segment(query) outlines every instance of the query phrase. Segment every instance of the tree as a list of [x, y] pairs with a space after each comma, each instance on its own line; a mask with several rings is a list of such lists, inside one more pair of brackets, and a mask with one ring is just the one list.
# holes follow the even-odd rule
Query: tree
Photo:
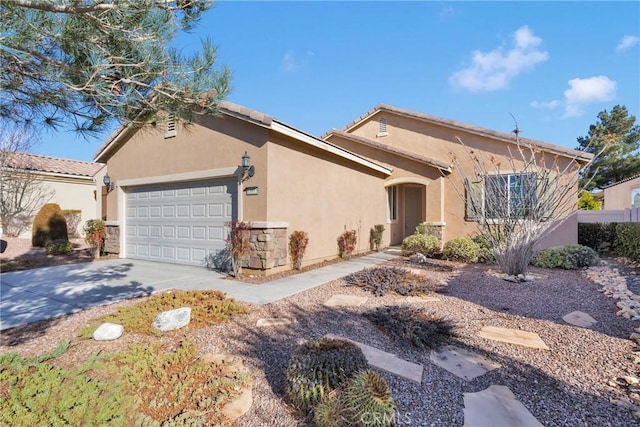
[[640, 126], [635, 124], [635, 117], [629, 114], [625, 106], [616, 105], [609, 114], [606, 109], [598, 114], [598, 122], [590, 126], [588, 136], [578, 138], [578, 149], [591, 153], [603, 152], [590, 165], [581, 172], [580, 187], [589, 190], [596, 188], [600, 189], [630, 177], [640, 174]]
[[212, 3], [208, 0], [173, 0], [107, 1], [103, 0], [65, 1], [12, 0], [0, 2], [0, 19], [2, 26], [0, 41], [0, 79], [3, 95], [0, 101], [0, 121], [27, 125], [41, 122], [50, 126], [68, 128], [87, 134], [97, 133], [111, 127], [114, 122], [137, 125], [153, 121], [165, 110], [190, 120], [197, 114], [215, 114], [218, 103], [229, 93], [230, 71], [225, 68], [220, 70], [215, 67], [216, 49], [209, 40], [203, 40], [201, 52], [186, 57], [168, 44], [179, 30], [190, 30]]
[[450, 175], [450, 182], [465, 202], [467, 220], [474, 220], [483, 238], [492, 248], [495, 259], [502, 272], [510, 276], [518, 276], [522, 279], [535, 255], [536, 245], [558, 225], [555, 219], [561, 218], [576, 208], [578, 173], [589, 156], [577, 155], [569, 158], [540, 150], [531, 142], [519, 138], [519, 131], [516, 126], [514, 146], [509, 147], [506, 164], [492, 155], [474, 150], [458, 138], [458, 142], [463, 146], [468, 157], [463, 159], [453, 155], [452, 160], [460, 182]]
[[579, 191], [578, 210], [601, 210], [602, 206], [602, 201], [596, 200], [594, 196], [591, 192], [584, 190]]
[[6, 235], [18, 236], [30, 226], [32, 218], [42, 205], [51, 199], [54, 193], [44, 185], [41, 176], [35, 172], [38, 170], [37, 158], [26, 154], [33, 144], [33, 136], [22, 129], [10, 128], [0, 128], [0, 222], [2, 226], [2, 232]]

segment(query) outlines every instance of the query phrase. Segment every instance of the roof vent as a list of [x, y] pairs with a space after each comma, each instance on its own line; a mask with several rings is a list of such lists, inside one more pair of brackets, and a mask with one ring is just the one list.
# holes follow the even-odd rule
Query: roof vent
[[387, 126], [387, 122], [386, 118], [380, 118], [378, 121], [378, 132], [375, 137], [383, 137], [388, 135]]
[[169, 114], [167, 115], [166, 124], [166, 131], [164, 136], [165, 140], [167, 138], [175, 137], [177, 135], [176, 126], [176, 119], [175, 114]]

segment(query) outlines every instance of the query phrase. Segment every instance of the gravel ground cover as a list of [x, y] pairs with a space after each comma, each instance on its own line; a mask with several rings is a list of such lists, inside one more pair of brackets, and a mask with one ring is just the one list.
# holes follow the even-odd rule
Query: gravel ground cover
[[[400, 304], [398, 295], [375, 296], [338, 280], [268, 305], [252, 307], [252, 312], [217, 326], [198, 330], [173, 331], [160, 339], [170, 345], [186, 335], [197, 344], [202, 353], [221, 352], [241, 355], [255, 376], [253, 408], [236, 422], [238, 426], [306, 426], [309, 422], [283, 401], [284, 371], [295, 346], [302, 341], [321, 337], [330, 333], [362, 342], [424, 366], [423, 381], [419, 384], [381, 372], [389, 384], [397, 405], [396, 426], [462, 426], [464, 421], [463, 393], [479, 392], [494, 384], [508, 386], [520, 402], [545, 426], [638, 426], [640, 421], [630, 408], [611, 402], [628, 399], [626, 392], [606, 384], [616, 377], [640, 376], [639, 367], [630, 357], [633, 351], [640, 351], [628, 338], [639, 323], [615, 316], [615, 302], [598, 292], [596, 285], [582, 276], [580, 272], [537, 269], [530, 270], [539, 279], [524, 283], [507, 282], [498, 277], [486, 266], [434, 262], [425, 268], [425, 280], [443, 284], [438, 302], [425, 303], [433, 312], [450, 320], [456, 327], [457, 337], [449, 342], [499, 362], [503, 366], [471, 381], [462, 380], [432, 364], [429, 359], [429, 350], [416, 348], [388, 337], [361, 314], [378, 306]], [[91, 319], [132, 301], [108, 305], [50, 321], [3, 331], [0, 352], [15, 351], [25, 354], [38, 354], [54, 347], [56, 342], [68, 338], [78, 342], [59, 362], [71, 365], [77, 360], [99, 350], [110, 351], [122, 348], [129, 342], [143, 342], [151, 338], [126, 334], [122, 339], [112, 342], [77, 341], [76, 335]], [[526, 348], [479, 338], [476, 333], [484, 326], [497, 326], [536, 332], [549, 347], [549, 351]], [[322, 304], [334, 294], [350, 294], [370, 297], [362, 306], [351, 308], [328, 308]], [[599, 322], [590, 330], [565, 324], [561, 317], [575, 310], [585, 311]], [[294, 321], [290, 325], [256, 328], [256, 320], [264, 317], [287, 317]], [[400, 260], [390, 263], [395, 265], [405, 263]]]

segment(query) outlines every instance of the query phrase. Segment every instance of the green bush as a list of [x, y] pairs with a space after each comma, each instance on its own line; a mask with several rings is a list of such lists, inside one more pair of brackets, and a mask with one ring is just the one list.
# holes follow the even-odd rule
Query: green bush
[[615, 228], [615, 234], [614, 249], [617, 254], [634, 260], [640, 260], [640, 223], [618, 223]]
[[32, 246], [37, 247], [45, 247], [49, 243], [56, 240], [68, 240], [67, 226], [65, 218], [59, 204], [49, 203], [44, 205], [36, 215], [33, 222], [32, 235]]
[[599, 264], [599, 258], [597, 252], [590, 247], [579, 245], [567, 245], [549, 248], [540, 251], [533, 261], [533, 265], [539, 267], [548, 268], [577, 269]]
[[46, 245], [46, 255], [65, 255], [73, 252], [74, 247], [72, 243], [68, 241], [64, 240], [58, 240], [51, 242]]
[[599, 252], [612, 248], [614, 243], [616, 232], [616, 223], [578, 223], [578, 244], [589, 247]]
[[480, 246], [470, 238], [466, 237], [461, 237], [446, 242], [443, 248], [443, 254], [446, 259], [451, 260], [469, 263], [477, 262], [480, 251]]
[[489, 239], [486, 235], [482, 234], [478, 234], [471, 239], [478, 245], [478, 258], [477, 262], [481, 263], [490, 264], [495, 264], [495, 257], [493, 253], [493, 247]]
[[433, 235], [415, 234], [405, 238], [402, 242], [402, 254], [405, 256], [411, 255], [415, 253], [420, 253], [428, 257], [433, 257], [439, 253], [441, 248], [439, 239]]
[[361, 370], [368, 368], [368, 362], [359, 347], [349, 341], [323, 338], [318, 340], [308, 341], [300, 345], [295, 349], [286, 372], [286, 383], [285, 392], [288, 399], [295, 407], [306, 412], [314, 406], [324, 397], [336, 389], [351, 376]]

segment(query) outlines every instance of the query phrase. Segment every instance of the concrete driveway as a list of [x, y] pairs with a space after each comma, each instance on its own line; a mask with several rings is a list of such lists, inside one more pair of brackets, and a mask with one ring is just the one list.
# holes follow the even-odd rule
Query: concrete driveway
[[226, 279], [221, 274], [202, 267], [194, 267], [127, 259], [121, 259], [34, 269], [0, 274], [0, 330], [79, 311], [88, 308], [169, 289], [188, 290], [220, 290], [230, 297], [242, 302], [261, 304], [269, 303], [337, 279], [354, 272], [395, 258], [394, 254], [380, 252], [372, 254], [257, 285]]

